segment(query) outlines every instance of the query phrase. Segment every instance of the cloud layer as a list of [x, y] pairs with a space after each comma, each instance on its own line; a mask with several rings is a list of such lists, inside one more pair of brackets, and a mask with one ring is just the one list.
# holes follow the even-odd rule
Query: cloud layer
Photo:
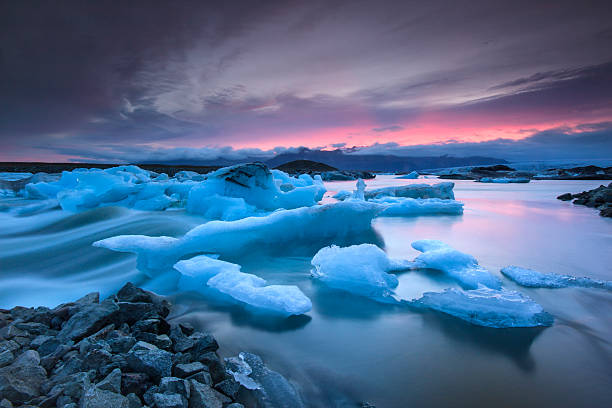
[[[404, 151], [423, 152], [426, 145], [441, 152], [440, 142], [457, 151], [489, 147], [491, 156], [502, 142], [545, 134], [560, 146], [568, 146], [567, 138], [578, 133], [580, 125], [612, 121], [612, 10], [606, 1], [538, 3], [523, 1], [416, 1], [383, 1], [375, 7], [368, 1], [338, 2], [321, 1], [205, 2], [183, 0], [178, 2], [3, 2], [0, 12], [0, 160], [62, 160], [96, 156], [113, 162], [132, 152], [136, 154], [211, 157], [220, 152], [230, 155], [256, 148], [261, 152], [275, 152], [274, 146], [407, 146]], [[519, 149], [519, 144], [509, 143], [506, 149]]]

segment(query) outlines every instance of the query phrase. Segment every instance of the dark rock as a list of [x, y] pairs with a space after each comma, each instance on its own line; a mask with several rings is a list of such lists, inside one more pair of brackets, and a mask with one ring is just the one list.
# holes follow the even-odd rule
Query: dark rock
[[166, 334], [170, 332], [170, 326], [164, 319], [160, 317], [161, 318], [152, 318], [141, 320], [135, 323], [131, 329], [135, 332], [145, 332], [157, 334]]
[[186, 322], [183, 322], [178, 325], [181, 330], [185, 335], [189, 336], [193, 334], [195, 329], [194, 328], [191, 324]]
[[131, 336], [122, 336], [108, 340], [108, 343], [113, 353], [126, 353], [133, 347], [136, 342], [135, 338]]
[[95, 386], [91, 386], [84, 393], [80, 403], [81, 408], [129, 408], [129, 402], [127, 398], [120, 394], [109, 391], [99, 389]]
[[23, 353], [10, 365], [0, 369], [0, 399], [5, 398], [13, 402], [19, 403], [23, 403], [32, 399], [40, 395], [41, 386], [47, 378], [47, 374], [44, 368], [40, 364], [40, 359], [38, 353], [32, 350], [28, 350]]
[[115, 369], [109, 374], [100, 382], [96, 385], [98, 389], [109, 391], [116, 393], [121, 393], [122, 377], [122, 372], [119, 368]]
[[199, 382], [203, 384], [210, 385], [212, 386], [212, 379], [210, 374], [206, 371], [201, 371], [199, 372], [188, 377], [187, 376], [187, 380], [194, 380]]
[[0, 408], [13, 408], [13, 406], [11, 402], [7, 399], [2, 399], [0, 402]]
[[570, 193], [566, 193], [561, 195], [560, 195], [556, 198], [563, 201], [568, 201], [573, 199], [573, 195]]
[[192, 348], [195, 344], [195, 340], [191, 338], [186, 336], [182, 330], [178, 326], [171, 329], [169, 336], [173, 343], [173, 350], [175, 353], [184, 352]]
[[134, 303], [126, 302], [118, 302], [119, 310], [118, 318], [120, 324], [126, 323], [132, 325], [141, 320], [147, 316], [160, 316], [165, 317], [169, 312], [169, 308], [162, 304], [158, 304], [139, 302]]
[[178, 394], [188, 399], [190, 395], [190, 386], [188, 381], [180, 378], [174, 377], [165, 377], [161, 379], [159, 386], [160, 392], [165, 393], [171, 393]]
[[172, 360], [172, 354], [164, 350], [162, 350], [151, 344], [140, 341], [133, 346], [127, 356], [127, 361], [130, 368], [135, 371], [140, 372], [144, 372], [157, 381], [161, 378], [171, 376]]
[[212, 351], [216, 351], [219, 347], [217, 342], [213, 336], [209, 334], [198, 333], [189, 337], [194, 340], [194, 345], [190, 352], [194, 357], [194, 359], [198, 359], [199, 355]]
[[0, 368], [4, 367], [12, 363], [14, 359], [14, 357], [13, 353], [9, 350], [3, 350], [5, 351], [0, 351]]
[[142, 403], [140, 399], [137, 395], [133, 393], [129, 393], [126, 397], [128, 400], [129, 408], [142, 408]]
[[123, 373], [121, 380], [121, 390], [122, 394], [126, 394], [133, 393], [139, 396], [142, 396], [148, 388], [152, 385], [147, 374], [141, 373]]
[[225, 368], [221, 360], [218, 355], [214, 352], [207, 352], [207, 353], [200, 355], [198, 359], [201, 362], [209, 368], [209, 372], [211, 376], [214, 383], [222, 382], [225, 378]]
[[33, 322], [21, 322], [19, 323], [15, 323], [15, 327], [24, 331], [32, 335], [36, 335], [36, 336], [45, 334], [49, 331], [49, 327], [41, 323]]
[[201, 371], [205, 370], [205, 366], [200, 362], [191, 362], [193, 363], [181, 364], [177, 364], [174, 368], [174, 374], [178, 377], [182, 378], [186, 378]]
[[39, 335], [30, 343], [30, 347], [38, 349], [42, 344], [54, 338], [53, 336], [45, 335]]
[[240, 384], [232, 378], [228, 378], [215, 385], [215, 389], [224, 394], [232, 399], [235, 399], [237, 394], [240, 389]]
[[97, 369], [101, 367], [105, 366], [111, 363], [113, 356], [110, 352], [104, 349], [93, 349], [86, 354], [83, 360], [85, 367], [89, 369]]
[[0, 329], [0, 338], [4, 338], [4, 339], [8, 340], [12, 339], [16, 337], [22, 337], [26, 335], [26, 331], [22, 330], [15, 326], [15, 324], [12, 324]]
[[77, 341], [94, 333], [112, 322], [119, 309], [116, 303], [111, 300], [106, 300], [99, 304], [90, 304], [85, 306], [78, 312], [71, 317], [64, 325], [58, 335], [58, 339], [68, 339]]
[[186, 408], [187, 406], [184, 401], [182, 396], [178, 394], [165, 394], [157, 393], [153, 395], [154, 406], [157, 408]]
[[190, 389], [189, 408], [198, 408], [202, 407], [211, 408], [222, 408], [223, 404], [219, 396], [220, 394], [209, 386], [198, 382], [194, 380], [190, 380]]

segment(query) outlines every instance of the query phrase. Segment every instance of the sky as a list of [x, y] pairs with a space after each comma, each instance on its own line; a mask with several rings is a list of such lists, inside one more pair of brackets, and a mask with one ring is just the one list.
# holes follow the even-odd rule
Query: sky
[[18, 1], [0, 0], [0, 161], [153, 161], [160, 159], [269, 156], [300, 147], [331, 149], [358, 146], [354, 154], [381, 153], [401, 155], [483, 155], [511, 159], [575, 159], [612, 158], [612, 9], [608, 1], [386, 0], [375, 1], [254, 1]]

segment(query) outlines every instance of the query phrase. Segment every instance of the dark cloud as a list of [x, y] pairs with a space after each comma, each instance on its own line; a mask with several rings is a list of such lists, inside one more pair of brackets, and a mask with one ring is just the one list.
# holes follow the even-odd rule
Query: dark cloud
[[66, 155], [70, 145], [73, 157], [107, 145], [146, 146], [219, 146], [269, 143], [270, 136], [305, 134], [316, 136], [320, 130], [357, 126], [380, 137], [393, 137], [430, 113], [461, 126], [464, 121], [480, 120], [515, 125], [524, 119], [526, 129], [533, 126], [535, 116], [543, 121], [567, 118], [576, 123], [593, 121], [609, 114], [612, 96], [609, 37], [612, 12], [607, 1], [536, 3], [525, 1], [404, 1], [385, 0], [373, 7], [370, 1], [174, 1], [133, 1], [126, 2], [104, 1], [5, 1], [0, 3], [0, 152], [4, 158], [27, 156], [35, 148]]

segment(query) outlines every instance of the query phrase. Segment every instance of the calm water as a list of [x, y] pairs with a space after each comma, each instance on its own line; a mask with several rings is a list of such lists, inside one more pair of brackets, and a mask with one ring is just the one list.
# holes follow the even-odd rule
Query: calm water
[[[174, 318], [188, 321], [214, 333], [221, 345], [221, 355], [228, 356], [243, 350], [259, 353], [269, 365], [297, 383], [312, 407], [352, 406], [356, 401], [367, 401], [379, 407], [608, 407], [612, 398], [612, 292], [589, 289], [521, 289], [504, 278], [504, 286], [525, 292], [556, 317], [555, 325], [545, 329], [484, 329], [432, 312], [419, 313], [373, 302], [320, 286], [309, 279], [311, 249], [294, 250], [300, 243], [282, 242], [278, 254], [252, 253], [228, 260], [243, 265], [243, 271], [258, 274], [272, 283], [296, 284], [313, 300], [313, 310], [306, 316], [281, 320], [249, 314], [237, 307], [213, 303], [194, 294], [174, 294], [172, 271], [151, 281], [136, 270], [134, 256], [91, 247], [93, 241], [120, 234], [181, 235], [205, 220], [179, 212], [147, 213], [115, 208], [102, 208], [79, 214], [69, 214], [57, 211], [19, 218], [0, 212], [0, 307], [47, 304], [52, 306], [95, 290], [109, 295], [128, 280], [173, 296], [178, 306]], [[535, 181], [528, 184], [501, 185], [458, 181], [455, 188], [456, 198], [465, 203], [465, 215], [375, 219], [374, 233], [355, 239], [382, 244], [391, 256], [413, 258], [418, 254], [409, 246], [412, 241], [424, 238], [440, 239], [476, 257], [484, 267], [499, 275], [499, 268], [512, 264], [538, 270], [612, 280], [612, 220], [599, 217], [596, 211], [554, 199], [558, 194], [595, 188], [604, 181]], [[438, 290], [455, 285], [441, 277], [411, 272], [400, 275], [399, 293], [408, 299], [429, 290]], [[381, 176], [367, 185], [374, 187], [437, 180], [398, 180], [390, 176]], [[354, 189], [354, 182], [327, 183], [330, 195], [341, 189]], [[25, 204], [15, 199], [0, 199], [0, 204], [8, 207]]]

